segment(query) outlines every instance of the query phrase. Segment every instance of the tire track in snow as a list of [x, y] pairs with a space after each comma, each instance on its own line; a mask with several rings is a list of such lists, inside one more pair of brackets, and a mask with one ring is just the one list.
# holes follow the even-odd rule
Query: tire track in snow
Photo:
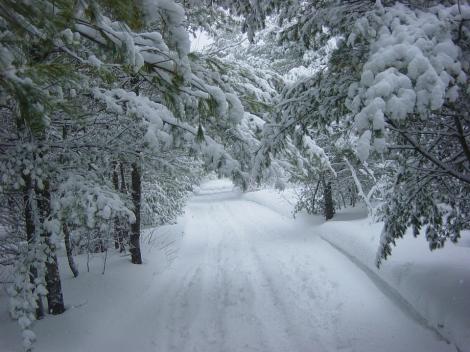
[[257, 265], [267, 285], [266, 286], [273, 302], [275, 307], [277, 308], [284, 320], [287, 326], [286, 332], [291, 342], [295, 347], [294, 351], [311, 351], [313, 347], [315, 351], [328, 351], [320, 340], [319, 336], [314, 336], [316, 324], [312, 324], [310, 319], [307, 320], [310, 324], [311, 329], [309, 334], [303, 335], [300, 330], [305, 330], [305, 320], [300, 322], [294, 317], [292, 317], [292, 308], [283, 300], [279, 294], [279, 285], [275, 284], [273, 279], [266, 269], [264, 264], [260, 257], [259, 253], [252, 247], [254, 257], [258, 264]]
[[167, 347], [169, 347], [169, 351], [179, 352], [184, 351], [187, 343], [190, 339], [191, 333], [190, 329], [192, 320], [196, 317], [199, 306], [196, 304], [189, 305], [189, 299], [190, 295], [193, 302], [200, 295], [201, 287], [200, 288], [201, 272], [201, 267], [193, 270], [185, 276], [189, 279], [183, 280], [184, 284], [180, 286], [184, 290], [176, 293], [172, 301], [168, 306], [170, 311], [168, 322], [166, 326], [167, 330], [169, 333], [167, 339]]
[[[204, 269], [204, 275], [202, 278], [202, 288], [203, 296], [199, 302], [201, 314], [198, 316], [197, 325], [193, 327], [193, 333], [192, 344], [201, 347], [201, 351], [205, 352], [210, 351], [223, 351], [227, 350], [226, 337], [226, 327], [225, 320], [226, 312], [223, 303], [224, 290], [226, 290], [226, 284], [224, 280], [221, 248], [224, 244], [220, 241], [224, 237], [213, 236], [220, 231], [211, 214], [219, 208], [217, 204], [209, 204], [197, 209], [201, 210], [193, 215], [199, 220], [188, 229], [188, 237], [203, 229], [203, 235], [207, 241], [201, 249], [205, 252], [200, 254], [203, 259], [201, 265]], [[196, 236], [202, 236], [199, 232]], [[210, 211], [206, 211], [208, 207]], [[199, 226], [203, 224], [206, 226]]]
[[[250, 249], [261, 273], [276, 306], [279, 310], [288, 326], [288, 334], [290, 339], [295, 347], [294, 351], [312, 351], [312, 347], [316, 351], [330, 351], [331, 349], [326, 346], [324, 342], [331, 333], [331, 329], [322, 326], [325, 321], [329, 323], [329, 319], [324, 319], [318, 318], [318, 312], [322, 310], [325, 299], [321, 302], [318, 302], [319, 295], [323, 294], [326, 298], [328, 294], [324, 286], [319, 290], [315, 297], [312, 297], [312, 291], [298, 290], [299, 285], [289, 285], [297, 275], [293, 274], [293, 270], [299, 271], [300, 266], [291, 261], [288, 265], [272, 256], [263, 256], [270, 259], [268, 264], [263, 258], [250, 240], [251, 244]], [[250, 230], [252, 236], [256, 236], [261, 239], [266, 234], [259, 230], [258, 231], [257, 220], [250, 211], [241, 223], [244, 228]], [[273, 216], [271, 231], [277, 231], [276, 223], [278, 218]], [[267, 267], [276, 268], [276, 278], [268, 271]], [[281, 291], [289, 291], [288, 295], [285, 294], [281, 295]], [[290, 297], [289, 302], [285, 301], [285, 297]], [[331, 335], [328, 340], [335, 339]], [[321, 327], [322, 332], [321, 337], [319, 331]], [[329, 283], [326, 279], [323, 283]], [[301, 293], [305, 293], [303, 298]], [[321, 318], [326, 318], [323, 314]], [[330, 311], [328, 315], [332, 315]], [[301, 315], [302, 319], [298, 319]]]
[[[258, 283], [257, 287], [258, 295], [262, 297], [264, 305], [277, 312], [277, 322], [280, 326], [281, 333], [288, 342], [288, 346], [283, 346], [282, 351], [312, 351], [312, 347], [316, 351], [328, 351], [322, 343], [319, 337], [315, 333], [315, 326], [309, 318], [299, 321], [298, 317], [292, 315], [293, 310], [280, 294], [280, 283], [285, 283], [285, 279], [279, 280], [275, 280], [268, 270], [258, 251], [253, 244], [253, 237], [263, 235], [257, 228], [259, 224], [247, 220], [253, 218], [249, 211], [243, 218], [237, 213], [233, 212], [232, 207], [242, 205], [238, 202], [232, 202], [230, 207], [227, 207], [227, 211], [230, 215], [231, 222], [237, 220], [236, 225], [239, 230], [243, 243], [250, 243], [245, 250], [251, 260], [250, 266], [255, 274], [251, 281]], [[288, 302], [294, 304], [294, 299]], [[271, 319], [270, 323], [272, 326], [273, 322]], [[304, 324], [310, 322], [308, 326]], [[280, 338], [277, 334], [275, 338]]]
[[[267, 341], [263, 322], [253, 312], [254, 299], [256, 294], [256, 289], [253, 285], [252, 273], [246, 257], [246, 252], [243, 239], [240, 235], [239, 228], [228, 211], [227, 202], [222, 202], [218, 210], [218, 216], [212, 217], [218, 225], [222, 240], [219, 243], [219, 251], [223, 260], [220, 264], [220, 271], [223, 275], [224, 281], [224, 291], [223, 303], [226, 312], [225, 323], [228, 328], [232, 325], [232, 329], [228, 329], [227, 334], [230, 335], [233, 330], [237, 330], [235, 336], [227, 336], [227, 345], [235, 344], [235, 346], [229, 346], [223, 351], [274, 351], [274, 349], [267, 346]], [[237, 344], [244, 341], [233, 341], [242, 339], [246, 341], [237, 349]]]
[[312, 313], [311, 317], [312, 325], [318, 330], [317, 335], [321, 335], [323, 341], [328, 339], [328, 346], [334, 345], [340, 350], [349, 347], [350, 344], [341, 333], [339, 325], [340, 315], [343, 304], [337, 300], [338, 283], [329, 279], [326, 269], [317, 261], [312, 261], [302, 256], [302, 261], [295, 257], [291, 257], [289, 264], [279, 260], [279, 266], [284, 277], [283, 281], [291, 283], [287, 286], [291, 295], [297, 298], [294, 301], [299, 311], [307, 311]]
[[[208, 268], [205, 262], [207, 251], [200, 253], [194, 253], [202, 247], [200, 242], [193, 243], [189, 229], [193, 227], [203, 232], [209, 231], [212, 222], [204, 217], [197, 219], [188, 219], [185, 228], [185, 235], [182, 241], [178, 256], [171, 264], [169, 270], [165, 272], [157, 298], [159, 309], [156, 313], [159, 324], [157, 324], [156, 331], [157, 351], [173, 352], [193, 351], [193, 344], [200, 344], [201, 335], [199, 330], [201, 317], [201, 311], [210, 305], [204, 303], [206, 299], [205, 282]], [[217, 342], [222, 340], [218, 336], [212, 339]]]
[[204, 214], [206, 221], [210, 221], [212, 226], [205, 229], [213, 235], [208, 236], [208, 251], [205, 265], [209, 267], [208, 272], [207, 281], [206, 281], [208, 292], [206, 299], [206, 305], [205, 309], [208, 313], [209, 318], [207, 323], [208, 329], [201, 331], [205, 338], [207, 345], [206, 351], [223, 351], [227, 350], [226, 308], [224, 303], [227, 287], [225, 271], [225, 262], [223, 261], [222, 250], [224, 246], [224, 242], [213, 236], [220, 230], [217, 225], [209, 215], [214, 211], [214, 206], [210, 206], [211, 211]]

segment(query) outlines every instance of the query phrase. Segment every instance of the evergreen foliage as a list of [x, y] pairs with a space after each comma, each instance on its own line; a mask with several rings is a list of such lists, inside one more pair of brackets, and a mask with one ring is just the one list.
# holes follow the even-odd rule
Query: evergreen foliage
[[[131, 252], [132, 263], [143, 263], [140, 248], [141, 226], [157, 226], [176, 220], [194, 186], [210, 171], [231, 179], [245, 191], [262, 183], [283, 188], [289, 181], [302, 189], [296, 210], [322, 214], [330, 220], [338, 209], [361, 202], [384, 223], [376, 265], [391, 254], [393, 244], [411, 228], [415, 237], [424, 231], [431, 250], [442, 247], [447, 240], [458, 241], [461, 231], [470, 228], [470, 92], [468, 81], [470, 66], [470, 6], [467, 1], [293, 0], [149, 0], [134, 2], [122, 0], [3, 0], [0, 4], [0, 173], [0, 199], [4, 205], [0, 212], [0, 264], [12, 267], [11, 312], [23, 331], [24, 349], [30, 351], [34, 344], [33, 321], [48, 314], [61, 314], [65, 309], [56, 254], [64, 245], [74, 277], [78, 275], [73, 259], [74, 254], [115, 250]], [[190, 35], [202, 30], [214, 37], [214, 43], [201, 52], [190, 52]]]

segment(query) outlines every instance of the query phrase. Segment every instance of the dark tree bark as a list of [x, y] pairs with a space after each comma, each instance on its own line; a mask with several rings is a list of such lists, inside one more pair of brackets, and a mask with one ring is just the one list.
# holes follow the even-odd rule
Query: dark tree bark
[[[120, 244], [120, 253], [125, 252], [125, 243], [130, 237], [130, 228], [128, 223], [126, 222], [120, 222], [120, 230], [119, 234]], [[127, 194], [128, 192], [128, 187], [126, 183], [125, 170], [125, 163], [121, 161], [119, 164], [120, 164], [120, 174], [121, 178], [120, 189], [122, 193]]]
[[355, 206], [355, 193], [353, 189], [351, 188], [353, 187], [349, 187], [348, 189], [350, 197], [350, 206]]
[[[115, 249], [119, 249], [120, 253], [125, 252], [124, 240], [125, 232], [125, 225], [118, 218], [114, 222], [114, 243]], [[121, 189], [119, 183], [118, 162], [113, 162], [113, 167], [112, 180], [115, 191], [120, 191], [125, 194], [125, 187], [124, 168], [122, 163], [119, 163], [119, 165], [121, 176]]]
[[334, 217], [335, 211], [334, 204], [332, 196], [332, 192], [331, 181], [329, 181], [324, 183], [324, 214], [326, 221]]
[[97, 237], [94, 242], [94, 249], [93, 253], [104, 253], [106, 250], [106, 246], [104, 241], [103, 240], [103, 235], [101, 232], [97, 232]]
[[131, 182], [132, 194], [132, 198], [136, 220], [131, 226], [130, 243], [131, 261], [135, 264], [142, 264], [142, 261], [140, 247], [140, 222], [141, 200], [141, 166], [136, 162], [132, 164]]
[[322, 181], [318, 180], [312, 199], [311, 206], [311, 213], [314, 214], [316, 210], [315, 209], [315, 205], [318, 189], [319, 191], [320, 182]]
[[[57, 262], [57, 258], [55, 254], [55, 248], [54, 249], [54, 254], [50, 255], [48, 263], [46, 265], [47, 269], [46, 278], [46, 283], [48, 292], [47, 296], [48, 306], [48, 310], [49, 314], [57, 315], [62, 314], [65, 310], [62, 291], [61, 282]], [[52, 245], [48, 245], [52, 247], [56, 247]]]
[[[42, 235], [49, 251], [48, 256], [48, 260], [46, 263], [46, 287], [48, 291], [47, 297], [49, 314], [57, 315], [63, 313], [65, 309], [63, 298], [61, 283], [56, 253], [56, 247], [50, 240], [50, 233], [43, 231]], [[41, 216], [41, 222], [44, 222], [49, 215], [50, 211], [50, 194], [48, 181], [45, 181], [43, 189], [37, 189], [36, 191], [39, 197], [38, 205]]]
[[64, 223], [63, 225], [64, 239], [67, 257], [69, 266], [72, 272], [74, 277], [77, 277], [79, 274], [79, 272], [74, 261], [71, 244], [70, 237], [70, 232], [68, 226]]
[[[119, 221], [117, 218], [114, 222], [114, 245], [115, 249], [119, 249], [120, 248], [119, 235], [120, 230]], [[113, 162], [112, 167], [113, 165], [112, 180], [115, 191], [119, 191], [119, 176], [117, 170], [117, 162]]]
[[[27, 175], [23, 177], [25, 183], [25, 187], [23, 195], [24, 205], [24, 211], [25, 227], [27, 238], [28, 243], [31, 243], [34, 239], [35, 232], [35, 228], [32, 210], [32, 206], [31, 202], [30, 195], [33, 192], [31, 176]], [[39, 296], [36, 302], [37, 306], [35, 314], [37, 319], [42, 319], [44, 316], [44, 309], [42, 301]], [[38, 276], [37, 269], [31, 265], [30, 270], [30, 282], [35, 286], [35, 280]]]
[[346, 206], [346, 201], [344, 196], [343, 193], [344, 192], [340, 192], [341, 200], [342, 198], [343, 207], [346, 208], [347, 204]]
[[125, 174], [124, 163], [122, 162], [120, 162], [120, 166], [121, 182], [121, 188], [120, 188], [123, 193], [127, 193], [127, 188], [125, 178]]

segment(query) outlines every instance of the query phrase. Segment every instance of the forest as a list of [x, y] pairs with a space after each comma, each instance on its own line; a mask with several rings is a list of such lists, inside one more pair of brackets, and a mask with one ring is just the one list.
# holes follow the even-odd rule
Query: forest
[[[461, 0], [0, 0], [0, 331], [0, 351], [219, 351], [470, 351], [470, 2]], [[358, 314], [344, 308], [348, 293], [335, 286], [350, 282], [350, 291], [366, 289], [373, 299], [384, 299], [407, 314], [390, 320], [399, 325], [363, 334], [350, 330]], [[106, 300], [118, 302], [108, 315], [110, 332], [77, 333], [77, 342], [68, 344], [64, 328], [85, 327], [89, 320], [106, 316]], [[411, 323], [403, 345], [373, 345], [373, 336], [384, 337], [388, 331], [405, 331]], [[346, 257], [357, 272], [346, 275], [333, 270]], [[361, 332], [379, 316], [388, 316], [388, 311], [372, 310], [370, 320], [356, 323]], [[153, 318], [138, 301], [142, 290], [143, 303], [163, 302]], [[133, 322], [135, 327], [113, 326], [115, 320]], [[96, 294], [96, 306], [85, 297], [87, 290]], [[147, 336], [155, 336], [155, 345], [145, 345]], [[137, 331], [124, 343], [124, 331]], [[143, 285], [157, 277], [149, 290]], [[318, 322], [303, 320], [315, 316]]]

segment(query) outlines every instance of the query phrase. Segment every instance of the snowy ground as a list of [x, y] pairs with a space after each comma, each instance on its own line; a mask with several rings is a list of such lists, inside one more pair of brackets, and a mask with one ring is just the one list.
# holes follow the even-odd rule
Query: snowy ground
[[[314, 218], [291, 219], [287, 211], [291, 203], [286, 192], [282, 201], [272, 201], [275, 193], [263, 191], [244, 195], [234, 189], [229, 181], [215, 180], [204, 184], [195, 195], [177, 225], [167, 226], [146, 234], [143, 266], [130, 265], [127, 258], [114, 255], [109, 257], [105, 276], [101, 274], [103, 257], [92, 259], [91, 271], [87, 274], [84, 259], [80, 257], [82, 274], [74, 280], [64, 267], [63, 274], [65, 298], [71, 306], [64, 315], [45, 319], [34, 326], [38, 336], [37, 351], [52, 352], [97, 351], [182, 352], [186, 351], [217, 352], [243, 351], [290, 352], [355, 351], [359, 352], [396, 351], [457, 351], [454, 346], [445, 342], [441, 333], [435, 329], [397, 293], [367, 272], [359, 261], [337, 249], [322, 238], [327, 228]], [[19, 351], [19, 331], [7, 318], [5, 300], [0, 296], [0, 352]]]

